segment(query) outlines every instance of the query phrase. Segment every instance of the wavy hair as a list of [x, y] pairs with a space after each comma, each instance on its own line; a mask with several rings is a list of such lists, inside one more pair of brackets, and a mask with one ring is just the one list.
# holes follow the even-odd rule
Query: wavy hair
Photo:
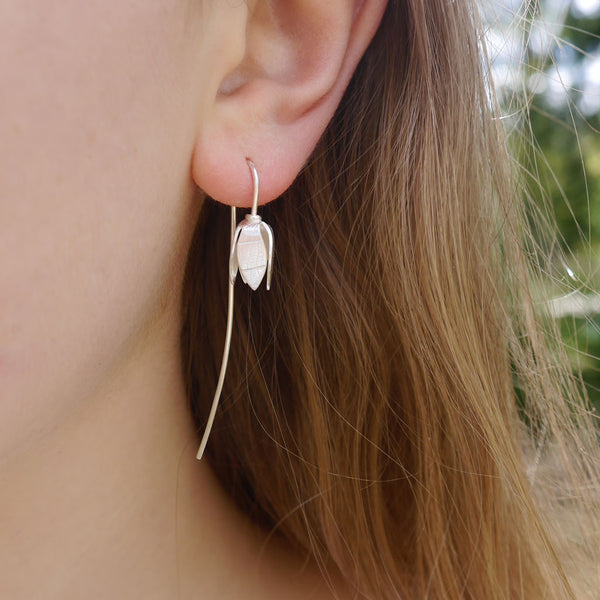
[[[357, 70], [332, 121], [293, 185], [278, 199], [263, 207], [262, 214], [275, 231], [275, 261], [271, 291], [237, 286], [234, 336], [221, 404], [206, 456], [226, 490], [256, 522], [284, 538], [324, 568], [339, 571], [361, 596], [378, 599], [417, 598], [444, 599], [575, 598], [584, 581], [575, 567], [598, 555], [597, 539], [582, 533], [600, 530], [592, 492], [600, 479], [597, 435], [584, 392], [569, 372], [554, 326], [532, 292], [543, 270], [531, 251], [528, 218], [486, 73], [477, 8], [471, 0], [390, 0], [380, 27]], [[205, 199], [189, 255], [183, 298], [182, 352], [189, 399], [199, 431], [203, 431], [218, 377], [226, 323], [230, 207]], [[576, 517], [565, 531], [554, 517], [569, 502]], [[575, 530], [580, 532], [578, 561], [570, 562], [565, 551]], [[542, 433], [545, 443], [534, 481], [531, 448], [540, 447]]]

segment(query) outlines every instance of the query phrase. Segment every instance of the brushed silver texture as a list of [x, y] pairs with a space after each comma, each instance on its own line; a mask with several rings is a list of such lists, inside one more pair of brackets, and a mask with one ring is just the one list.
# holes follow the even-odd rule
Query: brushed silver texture
[[230, 257], [230, 279], [234, 281], [236, 277], [238, 268], [243, 281], [255, 290], [259, 287], [266, 273], [267, 277], [266, 288], [270, 290], [273, 256], [273, 233], [271, 227], [263, 221], [260, 216], [247, 214], [244, 219], [237, 227], [234, 235], [234, 239]]

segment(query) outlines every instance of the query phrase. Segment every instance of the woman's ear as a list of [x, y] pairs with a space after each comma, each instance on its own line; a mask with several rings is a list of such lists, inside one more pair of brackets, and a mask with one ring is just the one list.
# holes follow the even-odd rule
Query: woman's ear
[[260, 204], [276, 199], [289, 187], [310, 155], [333, 115], [356, 67], [377, 29], [388, 0], [248, 0], [244, 5], [244, 27], [238, 30], [244, 41], [240, 44], [240, 61], [230, 71], [219, 74], [218, 91], [209, 100], [208, 116], [197, 136], [192, 162], [192, 173], [196, 185], [219, 202], [242, 207], [251, 206], [252, 182], [246, 161], [250, 157], [260, 173]]

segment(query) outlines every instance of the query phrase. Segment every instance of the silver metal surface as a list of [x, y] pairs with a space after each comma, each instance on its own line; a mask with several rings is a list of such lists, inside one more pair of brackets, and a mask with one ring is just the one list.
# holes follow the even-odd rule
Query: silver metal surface
[[225, 344], [219, 377], [211, 408], [203, 436], [196, 456], [199, 461], [204, 453], [214, 421], [223, 386], [228, 361], [231, 342], [234, 305], [234, 286], [238, 269], [244, 282], [256, 291], [267, 272], [266, 289], [270, 289], [272, 270], [274, 239], [271, 227], [262, 221], [261, 217], [256, 214], [259, 198], [259, 182], [258, 173], [252, 161], [247, 158], [253, 181], [253, 204], [251, 213], [246, 214], [244, 219], [236, 227], [236, 206], [231, 206], [231, 227], [229, 273], [228, 308]]
[[248, 165], [250, 169], [253, 181], [253, 203], [251, 213], [252, 216], [256, 216], [259, 198], [259, 178], [257, 170], [254, 164], [250, 159], [246, 159]]
[[[230, 348], [232, 331], [234, 302], [234, 281], [229, 280], [228, 301], [228, 309], [226, 335], [222, 361], [218, 382], [206, 427], [196, 457], [199, 461], [202, 458], [213, 424], [220, 396], [222, 391], [228, 360]], [[231, 208], [231, 244], [233, 244], [233, 235], [236, 225], [236, 209], [234, 205]]]

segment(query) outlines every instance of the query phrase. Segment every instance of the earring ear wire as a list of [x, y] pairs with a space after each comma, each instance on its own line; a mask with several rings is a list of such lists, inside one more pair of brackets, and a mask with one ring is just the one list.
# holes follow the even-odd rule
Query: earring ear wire
[[258, 172], [253, 162], [248, 157], [246, 160], [251, 173], [253, 184], [253, 202], [251, 212], [246, 214], [244, 219], [236, 226], [236, 207], [231, 205], [231, 225], [228, 304], [226, 334], [222, 362], [216, 390], [206, 426], [196, 457], [199, 461], [204, 453], [213, 424], [222, 390], [228, 362], [231, 341], [234, 304], [234, 286], [238, 270], [244, 282], [248, 284], [253, 290], [257, 289], [267, 273], [266, 288], [270, 291], [274, 245], [273, 233], [271, 227], [263, 221], [257, 213], [259, 198], [259, 179]]

